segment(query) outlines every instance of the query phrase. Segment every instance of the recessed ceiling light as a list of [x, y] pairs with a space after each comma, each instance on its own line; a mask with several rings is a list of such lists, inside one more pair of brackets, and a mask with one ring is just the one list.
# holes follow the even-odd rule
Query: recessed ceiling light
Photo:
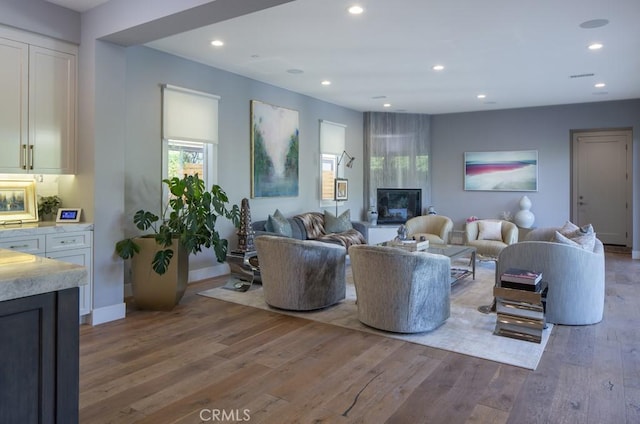
[[431, 68], [435, 71], [440, 71], [444, 70], [444, 66], [439, 64], [437, 65], [435, 65]]
[[477, 97], [478, 99], [482, 99], [486, 98], [486, 95], [484, 94], [478, 94]]
[[211, 41], [211, 45], [215, 47], [220, 47], [224, 45], [224, 42], [220, 40], [216, 39], [216, 40]]
[[587, 29], [598, 28], [606, 25], [610, 22], [606, 19], [594, 19], [588, 21], [582, 22], [579, 26], [582, 28]]
[[603, 44], [599, 43], [592, 43], [594, 44], [590, 44], [588, 47], [589, 50], [598, 50], [603, 48]]
[[391, 107], [391, 104], [390, 103], [387, 103], [383, 104], [384, 109], [385, 108], [387, 108]]
[[350, 14], [358, 15], [363, 13], [364, 11], [364, 10], [361, 6], [357, 5], [353, 5], [347, 9]]
[[593, 86], [596, 88], [603, 88], [607, 85], [604, 83], [597, 83]]
[[320, 83], [325, 86], [331, 85], [331, 81], [327, 80], [324, 80]]

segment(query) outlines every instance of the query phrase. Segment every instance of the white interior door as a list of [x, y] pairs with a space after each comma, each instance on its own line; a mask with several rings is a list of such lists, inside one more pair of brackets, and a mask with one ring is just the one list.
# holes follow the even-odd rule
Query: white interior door
[[573, 155], [572, 220], [579, 225], [593, 224], [598, 237], [603, 243], [630, 246], [631, 224], [631, 142], [631, 130], [626, 131], [607, 131], [579, 132], [573, 133]]

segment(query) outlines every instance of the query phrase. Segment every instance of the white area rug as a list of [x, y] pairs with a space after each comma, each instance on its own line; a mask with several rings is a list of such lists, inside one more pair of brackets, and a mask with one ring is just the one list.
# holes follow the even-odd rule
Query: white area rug
[[[551, 323], [544, 331], [541, 344], [493, 335], [496, 319], [496, 314], [484, 314], [478, 311], [476, 307], [491, 303], [495, 269], [493, 262], [480, 262], [476, 270], [476, 279], [472, 280], [470, 276], [459, 281], [452, 287], [451, 306], [451, 316], [442, 326], [430, 332], [404, 335], [377, 330], [364, 325], [357, 318], [357, 308], [353, 281], [349, 271], [347, 275], [347, 288], [346, 299], [338, 304], [319, 311], [307, 312], [291, 312], [269, 307], [264, 301], [261, 286], [256, 284], [248, 292], [238, 292], [221, 288], [215, 288], [199, 293], [201, 295], [235, 303], [357, 330], [451, 351], [529, 369], [536, 369], [545, 347], [552, 329]], [[467, 265], [455, 263], [454, 265]]]

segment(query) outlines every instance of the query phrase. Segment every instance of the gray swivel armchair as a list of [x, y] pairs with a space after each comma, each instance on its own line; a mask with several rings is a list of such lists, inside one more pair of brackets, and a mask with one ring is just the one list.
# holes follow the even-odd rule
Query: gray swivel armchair
[[371, 327], [387, 331], [402, 333], [426, 332], [435, 329], [444, 323], [450, 315], [450, 259], [446, 256], [421, 252], [409, 252], [398, 248], [366, 245], [354, 245], [349, 248], [349, 252], [357, 298], [358, 318], [361, 322]]
[[345, 277], [346, 249], [340, 245], [310, 240], [301, 240], [276, 236], [262, 235], [255, 239], [265, 301], [268, 305], [278, 308], [289, 310], [302, 311], [320, 309], [334, 304], [345, 298], [346, 292]]

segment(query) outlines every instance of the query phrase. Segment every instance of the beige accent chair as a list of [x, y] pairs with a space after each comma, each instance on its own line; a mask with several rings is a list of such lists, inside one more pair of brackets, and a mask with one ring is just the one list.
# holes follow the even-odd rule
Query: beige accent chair
[[[477, 254], [481, 259], [492, 260], [496, 260], [503, 248], [518, 242], [518, 227], [513, 223], [505, 220], [491, 219], [483, 219], [466, 223], [465, 228], [465, 244], [477, 248]], [[496, 235], [495, 233], [489, 229], [494, 229], [496, 225], [501, 225]]]
[[508, 268], [528, 269], [541, 272], [543, 280], [548, 283], [548, 288], [545, 317], [549, 323], [568, 325], [586, 325], [600, 322], [603, 317], [605, 294], [605, 267], [604, 248], [602, 242], [596, 238], [593, 250], [586, 250], [582, 247], [552, 242], [555, 232], [559, 228], [539, 228], [530, 232], [524, 241], [507, 247], [500, 254], [496, 269], [496, 280]]
[[346, 292], [345, 276], [346, 262], [346, 248], [340, 245], [310, 240], [301, 240], [277, 236], [259, 235], [255, 240], [265, 301], [270, 306], [286, 310], [305, 311], [323, 308], [337, 303], [345, 298]]
[[423, 237], [431, 243], [442, 244], [447, 244], [450, 240], [450, 234], [453, 228], [453, 223], [451, 219], [445, 216], [437, 215], [424, 215], [411, 218], [405, 222], [405, 226], [407, 230], [407, 236], [411, 239], [419, 240]]
[[444, 323], [450, 315], [450, 293], [451, 289], [450, 260], [447, 256], [420, 252], [410, 252], [398, 248], [368, 245], [352, 245], [349, 249], [349, 253], [356, 292], [358, 313], [358, 320], [371, 327], [391, 332], [406, 333], [426, 332], [435, 329]]

